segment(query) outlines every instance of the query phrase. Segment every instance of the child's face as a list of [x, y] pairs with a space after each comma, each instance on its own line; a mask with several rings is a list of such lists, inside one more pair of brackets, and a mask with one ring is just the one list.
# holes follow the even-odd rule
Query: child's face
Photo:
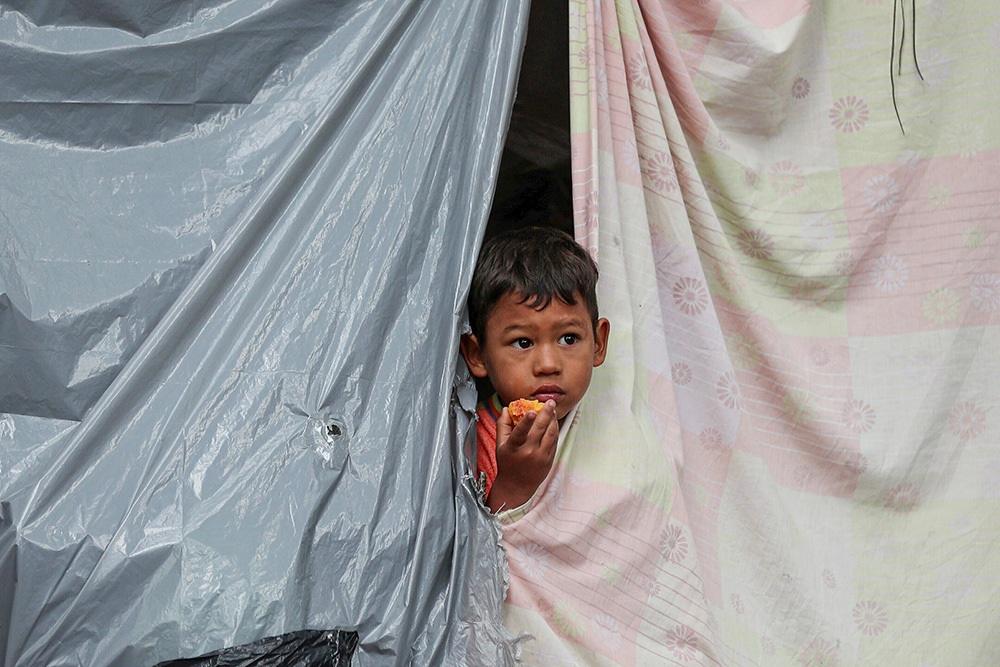
[[555, 298], [545, 308], [538, 310], [520, 302], [522, 294], [506, 294], [496, 305], [486, 319], [485, 346], [473, 334], [462, 338], [462, 351], [471, 372], [478, 377], [488, 377], [504, 405], [520, 398], [531, 398], [542, 402], [555, 400], [557, 419], [562, 419], [583, 397], [589, 385], [593, 368], [604, 362], [610, 323], [603, 318], [598, 321], [595, 334], [587, 307], [579, 296], [575, 305], [569, 305]]

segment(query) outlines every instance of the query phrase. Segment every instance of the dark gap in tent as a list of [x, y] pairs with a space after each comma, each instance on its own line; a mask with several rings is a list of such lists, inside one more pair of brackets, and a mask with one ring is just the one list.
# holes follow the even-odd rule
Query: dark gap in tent
[[303, 630], [265, 638], [246, 644], [211, 652], [197, 657], [180, 659], [159, 663], [155, 667], [350, 667], [359, 643], [359, 632], [344, 630]]
[[501, 231], [537, 225], [555, 226], [573, 235], [569, 98], [569, 60], [568, 3], [563, 0], [532, 0], [526, 42], [509, 129], [502, 156], [493, 203], [485, 235], [487, 239]]

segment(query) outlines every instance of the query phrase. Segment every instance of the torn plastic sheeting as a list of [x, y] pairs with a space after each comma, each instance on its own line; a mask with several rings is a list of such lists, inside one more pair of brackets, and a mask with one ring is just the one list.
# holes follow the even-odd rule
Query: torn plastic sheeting
[[[8, 101], [0, 102], [0, 225], [1, 411], [9, 413], [0, 432], [0, 571], [17, 575], [0, 580], [0, 648], [7, 664], [137, 665], [187, 658], [307, 628], [345, 628], [359, 632], [358, 664], [504, 664], [511, 648], [500, 618], [504, 579], [496, 529], [477, 505], [462, 449], [471, 435], [469, 404], [459, 408], [454, 389], [459, 319], [488, 207], [524, 31], [527, 2], [326, 3], [302, 0], [270, 3], [239, 2], [137, 28], [136, 9], [123, 6], [119, 22], [105, 4], [88, 17], [81, 7], [0, 12], [2, 48], [20, 58], [0, 65]], [[239, 89], [221, 98], [185, 83], [187, 59], [179, 58], [127, 83], [106, 81], [124, 51], [136, 62], [151, 62], [188, 45], [231, 74], [223, 82]], [[33, 90], [22, 73], [55, 61], [66, 64]], [[251, 52], [229, 47], [249, 30], [258, 47]], [[82, 89], [97, 99], [104, 101], [76, 105]], [[133, 25], [131, 32], [86, 26]], [[240, 78], [247, 67], [265, 75]]]

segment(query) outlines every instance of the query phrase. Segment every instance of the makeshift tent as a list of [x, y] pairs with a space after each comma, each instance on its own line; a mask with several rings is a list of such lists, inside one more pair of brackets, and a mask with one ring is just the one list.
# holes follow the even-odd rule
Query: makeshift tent
[[321, 3], [312, 1], [192, 3], [7, 3], [0, 11], [0, 221], [0, 470], [0, 651], [6, 665], [242, 664], [268, 656], [272, 664], [510, 664], [517, 652], [530, 664], [983, 665], [1000, 661], [998, 567], [1000, 296], [996, 109], [1000, 11], [985, 2], [572, 0], [568, 21], [576, 235], [599, 259], [601, 308], [612, 321], [611, 350], [529, 514], [502, 529], [511, 571], [505, 626], [500, 625], [506, 563], [467, 472], [473, 391], [456, 357], [465, 292], [489, 207], [527, 14], [526, 2]]

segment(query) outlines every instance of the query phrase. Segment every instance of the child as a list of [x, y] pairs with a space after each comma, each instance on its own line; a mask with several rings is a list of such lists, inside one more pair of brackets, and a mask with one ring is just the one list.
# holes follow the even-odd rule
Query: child
[[[589, 387], [593, 368], [604, 363], [610, 326], [607, 319], [599, 318], [596, 297], [597, 267], [586, 251], [565, 233], [554, 229], [535, 227], [501, 234], [484, 244], [475, 270], [468, 305], [473, 334], [462, 336], [461, 351], [470, 370], [476, 378], [488, 378], [497, 394], [478, 408], [478, 472], [485, 473], [487, 505], [494, 513], [527, 505], [553, 465], [560, 429]], [[530, 398], [546, 404], [538, 415], [531, 411], [514, 427], [506, 405], [519, 398]]]

